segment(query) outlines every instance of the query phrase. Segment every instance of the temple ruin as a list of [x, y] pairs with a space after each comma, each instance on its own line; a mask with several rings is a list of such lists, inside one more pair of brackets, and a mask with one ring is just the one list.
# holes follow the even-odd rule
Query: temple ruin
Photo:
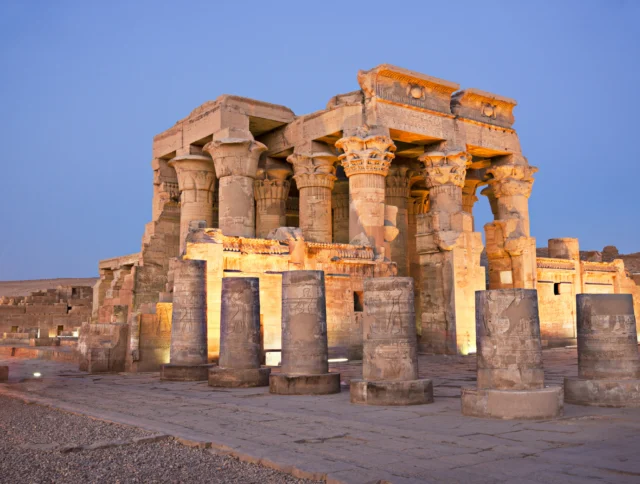
[[[476, 352], [475, 291], [489, 289], [538, 289], [542, 346], [576, 344], [576, 293], [633, 293], [637, 315], [640, 307], [640, 292], [621, 261], [597, 262], [581, 261], [577, 239], [551, 239], [547, 257], [536, 257], [536, 241], [530, 232], [528, 203], [537, 169], [524, 156], [513, 124], [515, 100], [419, 73], [389, 65], [358, 72], [359, 90], [334, 96], [321, 111], [297, 116], [287, 107], [226, 94], [204, 104], [154, 138], [152, 149], [153, 189], [152, 220], [146, 225], [140, 252], [99, 262], [100, 279], [94, 288], [90, 330], [103, 335], [117, 334], [112, 344], [126, 347], [121, 364], [128, 371], [156, 371], [169, 362], [174, 277], [177, 257], [206, 261], [207, 360], [216, 361], [219, 355], [222, 280], [229, 277], [251, 277], [259, 279], [260, 315], [267, 363], [278, 363], [282, 340], [282, 272], [301, 270], [324, 272], [329, 358], [362, 359], [363, 287], [365, 278], [413, 277], [418, 351], [445, 354], [466, 354]], [[480, 228], [474, 223], [473, 208], [483, 196], [490, 205], [495, 220]], [[113, 332], [113, 324], [126, 328]]]

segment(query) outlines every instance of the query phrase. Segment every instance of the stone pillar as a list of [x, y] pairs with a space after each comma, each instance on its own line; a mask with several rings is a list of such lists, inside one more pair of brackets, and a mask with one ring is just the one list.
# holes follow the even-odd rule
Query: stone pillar
[[349, 180], [349, 191], [350, 195], [349, 210], [349, 236], [350, 242], [363, 234], [377, 253], [380, 253], [384, 243], [384, 231], [385, 181], [396, 148], [390, 137], [381, 135], [370, 136], [351, 136], [342, 138], [336, 142], [336, 147], [344, 151], [339, 159]]
[[507, 419], [541, 419], [561, 416], [563, 411], [563, 390], [561, 386], [545, 387], [539, 321], [537, 291], [522, 289], [476, 291], [477, 379], [477, 389], [462, 388], [462, 413], [470, 416]]
[[295, 153], [287, 158], [287, 161], [293, 165], [294, 177], [299, 193], [299, 226], [306, 241], [332, 243], [332, 231], [331, 208], [332, 197], [331, 193], [336, 179], [335, 168], [336, 156], [327, 152], [317, 152], [319, 153], [305, 154]]
[[475, 195], [477, 187], [479, 181], [474, 179], [465, 179], [464, 185], [462, 189], [462, 210], [472, 216], [472, 228], [475, 232], [475, 223], [473, 217], [473, 208], [474, 204], [478, 201], [478, 197]]
[[213, 225], [213, 195], [215, 188], [215, 180], [214, 165], [207, 156], [189, 154], [176, 157], [169, 162], [169, 166], [175, 169], [177, 175], [180, 194], [180, 253], [184, 252], [190, 221], [204, 220], [209, 228]]
[[485, 289], [484, 269], [480, 264], [480, 256], [483, 248], [481, 234], [472, 231], [472, 217], [462, 208], [462, 193], [467, 167], [471, 157], [468, 153], [458, 150], [426, 153], [419, 158], [425, 165], [426, 175], [426, 185], [429, 190], [429, 213], [417, 217], [417, 229], [416, 244], [420, 265], [420, 313], [422, 329], [419, 346], [421, 351], [442, 354], [467, 354], [475, 351], [475, 319], [474, 292]]
[[363, 379], [350, 381], [351, 402], [374, 405], [408, 405], [429, 403], [433, 402], [433, 388], [431, 380], [418, 380], [417, 341], [415, 326], [414, 293], [413, 280], [409, 277], [367, 278], [364, 283], [363, 354]]
[[175, 264], [170, 354], [170, 363], [161, 367], [161, 379], [175, 381], [194, 381], [207, 380], [207, 374], [209, 367], [207, 363], [207, 315], [206, 292], [206, 262], [198, 260], [178, 260]]
[[219, 366], [209, 369], [209, 385], [215, 387], [247, 387], [268, 386], [270, 369], [260, 367], [261, 354], [262, 350], [260, 340], [260, 313], [259, 278], [237, 277], [225, 277], [222, 281], [220, 336], [220, 347]]
[[256, 238], [265, 238], [272, 230], [286, 226], [286, 202], [290, 188], [290, 183], [287, 179], [291, 172], [291, 168], [286, 163], [267, 158], [265, 166], [259, 166], [257, 173], [257, 177], [254, 183], [254, 194], [256, 201], [257, 212], [256, 215]]
[[265, 145], [254, 140], [250, 132], [241, 130], [228, 133], [227, 137], [216, 139], [204, 146], [203, 150], [211, 155], [215, 166], [215, 173], [219, 180], [219, 218], [218, 225], [224, 235], [251, 238], [255, 237], [255, 204], [253, 187], [260, 155], [267, 149]]
[[333, 233], [333, 243], [349, 244], [349, 182], [347, 178], [341, 179], [339, 176], [334, 185], [332, 196]]
[[533, 182], [533, 175], [538, 169], [528, 165], [525, 159], [512, 157], [512, 161], [521, 164], [501, 164], [490, 167], [486, 172], [493, 177], [489, 182], [491, 189], [486, 191], [490, 201], [495, 197], [495, 201], [492, 205], [492, 210], [497, 217], [495, 221], [485, 225], [487, 255], [489, 267], [489, 287], [493, 289], [516, 288], [535, 288], [537, 275], [535, 238], [530, 237], [530, 228], [528, 208], [528, 202]]
[[409, 236], [408, 205], [410, 194], [410, 188], [409, 184], [410, 180], [408, 175], [409, 167], [405, 166], [395, 166], [392, 163], [386, 180], [385, 205], [397, 206], [398, 210], [396, 220], [396, 226], [398, 230], [398, 234], [391, 244], [391, 260], [397, 264], [398, 276], [403, 277], [409, 276], [409, 255], [408, 240]]
[[640, 362], [638, 353], [636, 321], [634, 314], [633, 297], [629, 294], [577, 294], [577, 308], [578, 378], [565, 378], [565, 387], [566, 401], [573, 404], [612, 407], [640, 407]]
[[277, 394], [321, 394], [336, 393], [340, 391], [340, 374], [328, 372], [328, 351], [324, 271], [283, 271], [282, 286], [282, 374], [270, 375], [270, 392]]
[[423, 215], [428, 212], [429, 205], [428, 202], [428, 190], [419, 189], [417, 190], [411, 190], [411, 196], [408, 207], [408, 243], [409, 265], [409, 273], [414, 281], [414, 296], [417, 334], [420, 336], [422, 331], [421, 318], [420, 291], [421, 286], [420, 277], [420, 264], [419, 257], [416, 246], [417, 224], [417, 217]]

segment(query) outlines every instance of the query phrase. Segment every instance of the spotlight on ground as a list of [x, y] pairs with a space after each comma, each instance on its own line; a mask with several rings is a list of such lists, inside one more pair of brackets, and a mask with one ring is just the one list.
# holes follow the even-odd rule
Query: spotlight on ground
[[328, 359], [329, 364], [330, 363], [334, 363], [347, 362], [349, 361], [348, 358], [336, 358], [332, 359]]
[[40, 378], [42, 376], [40, 372], [34, 372], [33, 375], [36, 378]]

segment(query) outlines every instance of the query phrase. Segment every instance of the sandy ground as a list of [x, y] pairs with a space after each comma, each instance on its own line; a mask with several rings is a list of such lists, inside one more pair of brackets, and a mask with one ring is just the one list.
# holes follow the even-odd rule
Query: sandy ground
[[26, 296], [35, 291], [57, 288], [57, 286], [64, 285], [93, 286], [96, 282], [98, 278], [58, 278], [56, 279], [44, 279], [36, 280], [14, 281], [0, 281], [0, 296]]

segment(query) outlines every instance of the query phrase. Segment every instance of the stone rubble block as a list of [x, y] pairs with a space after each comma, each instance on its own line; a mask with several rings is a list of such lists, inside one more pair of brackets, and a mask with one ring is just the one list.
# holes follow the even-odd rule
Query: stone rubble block
[[259, 278], [239, 277], [227, 277], [222, 279], [220, 342], [219, 366], [211, 368], [208, 375], [209, 386], [216, 387], [252, 387], [269, 385], [270, 368], [260, 368], [261, 353], [260, 334], [260, 311]]
[[559, 386], [545, 386], [542, 359], [537, 291], [532, 289], [498, 289], [476, 292], [477, 383], [477, 389], [462, 387], [461, 392], [462, 415], [486, 418], [511, 419], [543, 419], [559, 417], [563, 414], [563, 388]]
[[414, 281], [409, 277], [390, 277], [365, 279], [364, 286], [363, 353], [363, 380], [351, 380], [350, 395], [352, 403], [375, 405], [412, 405], [433, 403], [433, 387], [431, 379], [418, 379], [417, 348], [417, 337], [415, 324]]
[[318, 271], [303, 270], [301, 271], [285, 271], [282, 275], [282, 374], [270, 375], [270, 393], [285, 395], [311, 395], [336, 393], [340, 392], [340, 373], [329, 373], [328, 364], [328, 350], [324, 272]]
[[578, 378], [565, 378], [565, 397], [567, 402], [571, 404], [611, 407], [640, 407], [640, 361], [638, 353], [636, 321], [634, 313], [633, 298], [631, 294], [577, 294], [577, 305]]
[[9, 367], [7, 366], [0, 366], [0, 382], [6, 382], [8, 381], [9, 373]]

